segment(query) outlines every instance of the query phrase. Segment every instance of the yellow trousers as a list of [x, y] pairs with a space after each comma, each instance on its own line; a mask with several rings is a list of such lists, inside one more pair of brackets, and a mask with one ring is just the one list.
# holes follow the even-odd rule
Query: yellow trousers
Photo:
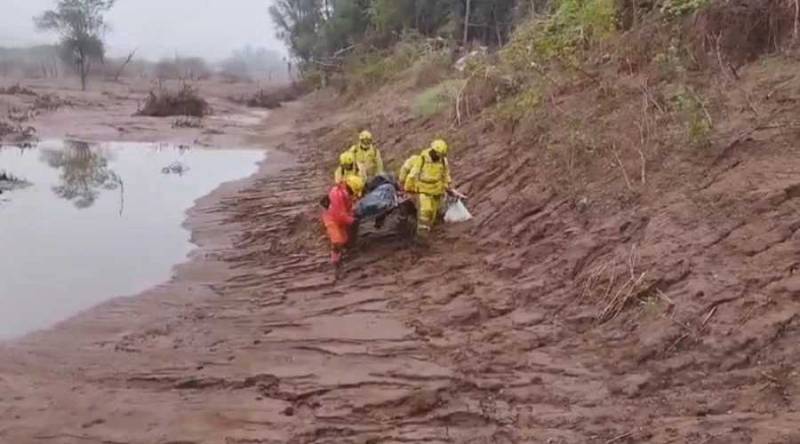
[[436, 223], [443, 200], [443, 195], [436, 196], [425, 194], [419, 194], [417, 230], [418, 234], [427, 234], [433, 227]]

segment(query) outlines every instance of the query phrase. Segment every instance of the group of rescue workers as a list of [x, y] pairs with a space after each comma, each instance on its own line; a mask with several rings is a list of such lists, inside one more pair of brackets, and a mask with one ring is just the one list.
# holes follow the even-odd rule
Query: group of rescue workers
[[[335, 183], [328, 193], [327, 200], [327, 207], [322, 216], [331, 245], [331, 261], [335, 266], [340, 263], [344, 249], [354, 236], [353, 229], [359, 226], [354, 206], [363, 195], [368, 183], [377, 176], [385, 174], [381, 153], [369, 131], [362, 131], [358, 137], [358, 142], [342, 153], [339, 158], [339, 164], [334, 173]], [[447, 158], [449, 149], [448, 145], [442, 138], [433, 141], [429, 147], [409, 157], [403, 164], [399, 171], [397, 183], [401, 191], [416, 197], [417, 219], [417, 235], [425, 238], [439, 218], [446, 194], [454, 192], [451, 188], [451, 177]]]

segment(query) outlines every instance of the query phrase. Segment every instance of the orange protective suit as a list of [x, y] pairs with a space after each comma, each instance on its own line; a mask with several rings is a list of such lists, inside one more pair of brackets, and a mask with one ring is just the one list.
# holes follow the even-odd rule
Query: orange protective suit
[[349, 234], [351, 226], [355, 223], [353, 200], [345, 183], [340, 183], [333, 186], [328, 193], [329, 205], [322, 215], [322, 220], [326, 228], [327, 234], [330, 240], [332, 249], [331, 258], [331, 262], [337, 266], [341, 259], [342, 251], [349, 241]]

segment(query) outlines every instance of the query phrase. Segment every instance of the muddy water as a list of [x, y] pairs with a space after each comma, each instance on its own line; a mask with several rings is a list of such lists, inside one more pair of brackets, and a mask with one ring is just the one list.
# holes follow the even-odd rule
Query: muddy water
[[257, 162], [264, 158], [264, 152], [253, 150], [213, 150], [149, 144], [117, 143], [90, 145], [75, 142], [51, 141], [30, 148], [0, 147], [0, 169], [31, 183], [28, 187], [0, 195], [0, 339], [8, 339], [49, 326], [111, 297], [134, 294], [169, 278], [172, 266], [183, 260], [192, 248], [189, 232], [182, 226], [186, 211], [196, 199], [210, 192], [222, 183], [244, 177], [255, 172]]

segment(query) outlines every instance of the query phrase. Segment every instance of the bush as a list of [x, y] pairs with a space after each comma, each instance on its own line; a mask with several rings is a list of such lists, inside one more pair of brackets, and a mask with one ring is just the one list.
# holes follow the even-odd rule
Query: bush
[[300, 82], [281, 88], [269, 91], [261, 89], [255, 94], [249, 97], [233, 97], [230, 99], [236, 103], [243, 104], [249, 107], [259, 108], [274, 109], [280, 107], [283, 103], [292, 101], [308, 92], [310, 88], [306, 82]]
[[198, 92], [190, 86], [185, 84], [179, 92], [175, 93], [166, 90], [162, 90], [157, 94], [151, 90], [143, 108], [137, 112], [137, 115], [157, 117], [177, 116], [182, 115], [198, 117], [202, 117], [210, 113], [210, 107], [207, 101], [198, 95]]
[[446, 51], [440, 50], [425, 55], [416, 62], [412, 68], [412, 75], [415, 87], [429, 87], [437, 84], [445, 79], [450, 69], [450, 60], [449, 55]]
[[502, 71], [495, 66], [483, 64], [474, 64], [466, 68], [469, 76], [460, 105], [462, 108], [462, 114], [469, 116], [517, 94], [519, 85], [514, 80], [512, 75], [504, 75]]
[[427, 118], [438, 114], [450, 107], [454, 106], [458, 96], [467, 81], [458, 79], [445, 81], [433, 87], [427, 89], [416, 97], [413, 104], [412, 111], [415, 116], [421, 118]]
[[510, 42], [501, 54], [503, 61], [514, 70], [528, 71], [537, 64], [544, 64], [556, 58], [572, 63], [577, 63], [577, 53], [594, 43], [606, 39], [616, 31], [617, 27], [615, 0], [562, 0], [558, 2], [554, 13], [545, 19], [535, 18], [524, 24], [515, 32]]
[[54, 94], [45, 94], [36, 97], [34, 101], [33, 108], [37, 110], [44, 109], [42, 110], [53, 111], [57, 110], [60, 108], [66, 106], [73, 106], [72, 102], [67, 99], [63, 99], [58, 96]]
[[542, 99], [540, 91], [537, 88], [531, 87], [524, 90], [518, 94], [507, 99], [500, 103], [496, 110], [496, 116], [502, 122], [514, 126], [520, 122], [525, 116], [531, 114], [541, 103]]
[[414, 35], [409, 35], [402, 40], [390, 51], [380, 51], [368, 50], [364, 52], [357, 51], [348, 58], [343, 67], [343, 74], [345, 78], [345, 91], [351, 93], [362, 93], [383, 85], [402, 76], [407, 70], [425, 57], [430, 56], [432, 61], [437, 57], [433, 54], [444, 50], [437, 42], [420, 38]]
[[255, 94], [248, 98], [240, 98], [233, 101], [244, 104], [249, 107], [256, 108], [274, 109], [281, 106], [281, 101], [277, 94], [273, 93], [267, 93], [262, 89]]
[[665, 0], [661, 8], [662, 12], [666, 13], [674, 17], [679, 17], [695, 13], [708, 5], [710, 1], [708, 0]]
[[708, 146], [711, 141], [711, 133], [713, 129], [713, 122], [710, 115], [707, 110], [706, 103], [704, 99], [690, 89], [683, 89], [673, 97], [673, 102], [675, 107], [681, 115], [685, 123], [688, 137], [690, 142], [697, 147], [701, 147]]

